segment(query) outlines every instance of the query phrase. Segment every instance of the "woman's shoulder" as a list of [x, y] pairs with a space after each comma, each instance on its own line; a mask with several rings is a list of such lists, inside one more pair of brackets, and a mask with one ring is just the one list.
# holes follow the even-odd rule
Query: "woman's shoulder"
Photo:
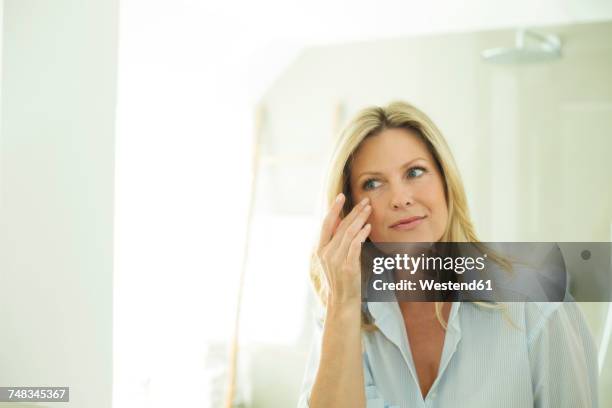
[[578, 335], [582, 337], [590, 334], [585, 316], [577, 303], [573, 302], [524, 302], [522, 306], [523, 321], [528, 343], [531, 343], [544, 334], [548, 334], [553, 332], [557, 335], [562, 333], [569, 334]]
[[526, 334], [529, 339], [532, 339], [544, 330], [554, 327], [557, 328], [566, 328], [573, 329], [578, 326], [585, 324], [585, 318], [578, 305], [574, 302], [507, 302], [488, 305], [483, 305], [476, 303], [466, 303], [463, 307], [464, 310], [474, 316], [474, 319], [481, 320], [485, 318], [497, 320], [506, 320], [514, 329], [518, 329]]
[[522, 302], [523, 307], [523, 311], [525, 318], [528, 323], [540, 322], [548, 319], [556, 312], [563, 309], [565, 304], [564, 302]]

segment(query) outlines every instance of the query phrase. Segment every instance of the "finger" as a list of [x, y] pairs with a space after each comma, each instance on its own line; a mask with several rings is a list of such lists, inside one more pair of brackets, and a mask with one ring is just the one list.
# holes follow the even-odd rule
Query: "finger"
[[337, 217], [334, 223], [334, 225], [332, 229], [332, 236], [336, 233], [337, 229], [340, 224], [342, 220], [340, 217]]
[[350, 245], [353, 240], [363, 227], [370, 215], [372, 206], [367, 205], [357, 216], [346, 230], [342, 239], [340, 246], [338, 247], [338, 251], [341, 257], [346, 256]]
[[347, 258], [347, 263], [354, 265], [359, 264], [362, 244], [366, 239], [371, 231], [371, 224], [366, 224], [358, 233], [353, 239], [350, 244], [348, 251]]
[[367, 197], [363, 199], [357, 204], [345, 218], [341, 220], [340, 224], [337, 227], [333, 234], [334, 237], [339, 236], [338, 244], [341, 241], [344, 234], [347, 229], [365, 208], [369, 203], [369, 198]]
[[343, 205], [345, 200], [344, 194], [340, 193], [336, 198], [332, 206], [324, 219], [321, 231], [319, 243], [318, 248], [321, 249], [329, 242], [332, 236], [333, 232], [340, 221], [339, 216]]

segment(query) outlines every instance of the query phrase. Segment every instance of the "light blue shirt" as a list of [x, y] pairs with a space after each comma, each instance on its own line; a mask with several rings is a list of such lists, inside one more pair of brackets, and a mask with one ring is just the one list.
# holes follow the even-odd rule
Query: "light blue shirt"
[[[411, 408], [462, 407], [477, 408], [506, 407], [511, 408], [524, 407], [571, 408], [598, 407], [597, 370], [597, 354], [595, 345], [582, 313], [576, 303], [507, 303], [507, 312], [486, 308], [476, 304], [456, 302], [452, 304], [438, 374], [425, 399], [422, 396], [402, 316], [397, 302], [367, 302], [366, 306], [379, 330], [372, 332], [362, 332], [363, 362], [367, 408]], [[315, 379], [320, 357], [321, 326], [320, 323], [307, 365], [298, 407], [307, 408], [311, 389]]]

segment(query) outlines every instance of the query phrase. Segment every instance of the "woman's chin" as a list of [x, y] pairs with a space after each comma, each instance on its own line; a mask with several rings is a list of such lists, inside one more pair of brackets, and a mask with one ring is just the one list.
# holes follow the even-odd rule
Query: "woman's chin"
[[[419, 253], [428, 249], [431, 243], [436, 242], [432, 240], [432, 234], [427, 233], [427, 231], [415, 231], [417, 230], [403, 231], [399, 231], [393, 231], [382, 236], [371, 236], [369, 240], [375, 244], [383, 244], [381, 245], [377, 245], [382, 252], [397, 253], [408, 253], [419, 252]], [[424, 243], [426, 245], [414, 245]]]

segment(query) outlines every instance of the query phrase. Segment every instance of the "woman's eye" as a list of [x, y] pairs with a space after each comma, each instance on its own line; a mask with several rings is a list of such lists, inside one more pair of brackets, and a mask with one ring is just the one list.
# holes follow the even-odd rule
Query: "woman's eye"
[[380, 186], [381, 182], [377, 180], [373, 179], [369, 179], [371, 180], [366, 180], [363, 184], [363, 189], [366, 190], [371, 190]]
[[[368, 179], [362, 184], [362, 188], [367, 191], [368, 190], [372, 190], [377, 188], [381, 186], [382, 182], [376, 179]], [[428, 171], [422, 167], [411, 167], [407, 172], [408, 178], [416, 178], [422, 175]]]
[[414, 167], [410, 169], [409, 169], [407, 173], [410, 178], [415, 178], [420, 176], [427, 171], [424, 168], [420, 167]]

